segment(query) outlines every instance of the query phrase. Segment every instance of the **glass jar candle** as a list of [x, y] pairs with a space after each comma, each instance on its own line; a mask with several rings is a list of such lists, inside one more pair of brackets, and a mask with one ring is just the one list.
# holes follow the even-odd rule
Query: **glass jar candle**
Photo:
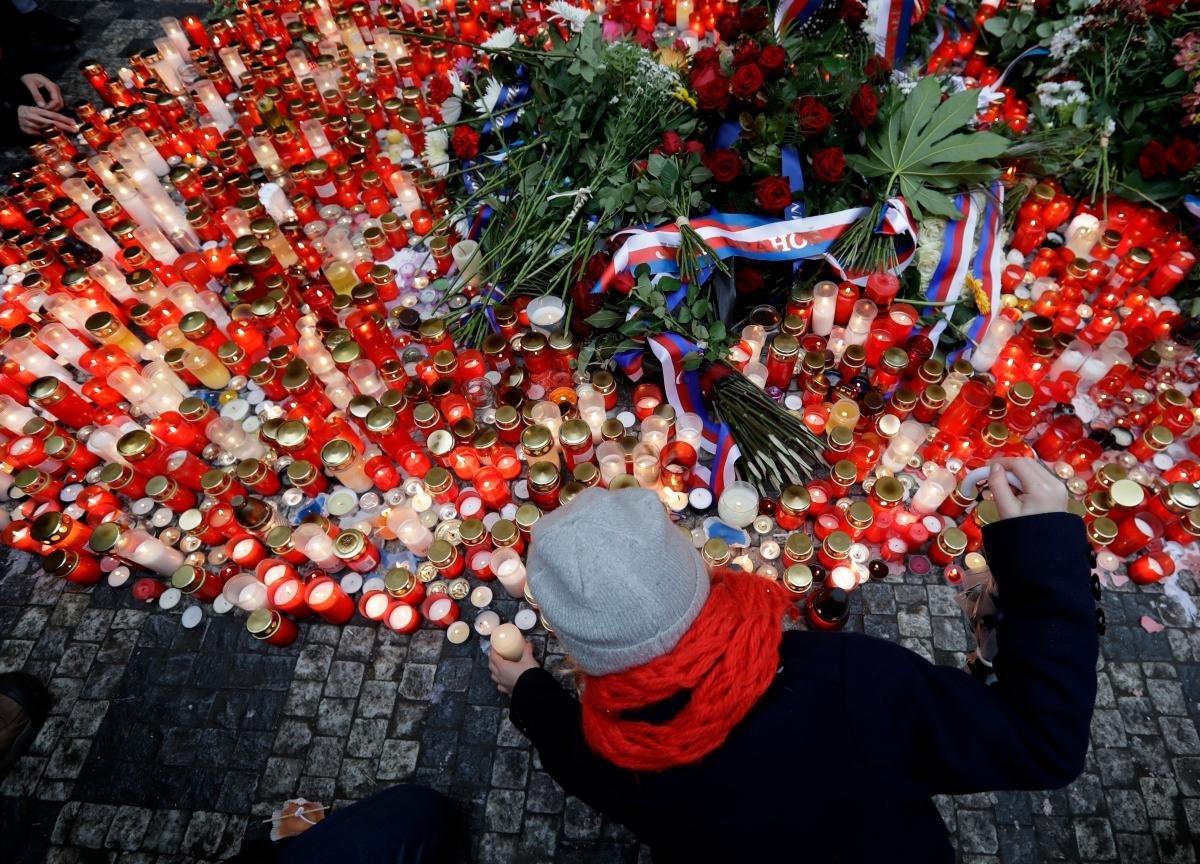
[[464, 561], [455, 545], [443, 539], [435, 539], [425, 554], [428, 559], [438, 571], [441, 576], [446, 579], [453, 579], [463, 574], [464, 566]]
[[664, 488], [683, 493], [687, 491], [698, 457], [697, 450], [690, 444], [677, 439], [667, 444], [659, 453], [660, 480]]
[[335, 438], [322, 446], [321, 459], [325, 469], [335, 476], [343, 484], [355, 492], [361, 494], [371, 490], [374, 486], [373, 482], [366, 472], [363, 457], [347, 439]]
[[757, 489], [751, 484], [745, 481], [736, 481], [727, 485], [718, 499], [718, 514], [721, 520], [734, 527], [743, 528], [751, 524], [759, 512], [759, 495]]
[[794, 377], [796, 365], [799, 358], [800, 348], [798, 340], [793, 336], [783, 333], [779, 333], [771, 340], [766, 359], [766, 385], [786, 390]]
[[247, 619], [246, 629], [254, 638], [276, 647], [285, 647], [293, 643], [298, 635], [298, 628], [296, 623], [286, 618], [277, 610], [264, 608], [260, 608], [251, 612]]
[[380, 553], [376, 546], [360, 531], [356, 529], [349, 529], [338, 534], [333, 543], [335, 556], [348, 568], [360, 573], [369, 573], [377, 569], [381, 561]]
[[928, 472], [925, 478], [918, 487], [911, 502], [911, 506], [914, 511], [921, 514], [933, 514], [957, 485], [955, 474], [940, 466], [933, 466]]
[[304, 602], [311, 610], [328, 623], [341, 625], [349, 621], [355, 610], [354, 603], [337, 582], [325, 575], [320, 575], [308, 582], [304, 591]]

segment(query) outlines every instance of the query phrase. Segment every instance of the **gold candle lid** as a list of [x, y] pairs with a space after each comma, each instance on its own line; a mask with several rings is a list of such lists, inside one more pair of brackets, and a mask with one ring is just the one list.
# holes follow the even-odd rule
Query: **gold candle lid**
[[811, 568], [804, 564], [798, 563], [787, 568], [783, 575], [783, 585], [791, 592], [797, 594], [804, 594], [810, 589], [813, 579]]
[[1175, 482], [1168, 485], [1161, 493], [1168, 508], [1177, 513], [1183, 513], [1200, 507], [1200, 492], [1192, 484], [1184, 482]]
[[535, 505], [531, 503], [526, 503], [519, 506], [516, 512], [514, 519], [515, 523], [522, 531], [527, 533], [542, 515], [540, 509]]
[[297, 460], [288, 465], [287, 472], [288, 481], [295, 485], [303, 485], [308, 483], [315, 479], [317, 475], [317, 469], [312, 463], [306, 460]]
[[30, 529], [30, 534], [33, 539], [43, 543], [51, 543], [61, 539], [67, 534], [70, 529], [73, 520], [65, 514], [55, 511], [48, 511], [35, 519]]
[[559, 431], [559, 437], [562, 444], [576, 448], [582, 448], [591, 442], [591, 430], [587, 423], [580, 419], [572, 419], [563, 423]]
[[550, 429], [540, 424], [534, 424], [523, 430], [520, 437], [520, 441], [523, 448], [532, 455], [542, 455], [549, 451], [553, 444]]
[[1139, 506], [1145, 501], [1145, 489], [1135, 481], [1128, 479], [1122, 479], [1113, 483], [1107, 491], [1115, 507], [1134, 508]]
[[558, 468], [553, 464], [546, 462], [538, 462], [529, 467], [528, 479], [530, 486], [541, 491], [548, 491], [553, 488], [562, 480]]
[[185, 564], [174, 571], [170, 580], [173, 587], [184, 593], [192, 593], [198, 589], [204, 580], [205, 571], [198, 567]]
[[807, 533], [798, 531], [788, 535], [785, 542], [785, 551], [788, 556], [798, 560], [806, 559], [813, 552], [813, 544], [811, 536]]
[[357, 452], [349, 441], [339, 438], [334, 438], [323, 446], [321, 452], [321, 457], [325, 467], [332, 471], [338, 471], [349, 467], [354, 460]]
[[384, 576], [385, 589], [389, 595], [399, 598], [404, 596], [411, 592], [418, 581], [416, 575], [407, 567], [400, 566], [390, 569]]
[[250, 612], [246, 622], [246, 629], [254, 638], [265, 639], [275, 634], [281, 625], [282, 617], [278, 611], [264, 608], [260, 608]]
[[459, 536], [463, 543], [471, 546], [476, 545], [484, 541], [486, 534], [486, 528], [482, 520], [475, 518], [463, 519], [459, 526]]
[[890, 347], [884, 351], [881, 359], [884, 366], [888, 367], [893, 372], [900, 372], [906, 369], [909, 364], [909, 356], [907, 352], [900, 348], [896, 347]]
[[506, 547], [514, 545], [518, 538], [517, 527], [513, 521], [505, 519], [500, 519], [495, 522], [490, 531], [493, 542], [496, 546]]
[[848, 554], [852, 541], [849, 535], [842, 531], [838, 530], [833, 532], [824, 539], [823, 546], [827, 553], [836, 557], [842, 557]]
[[367, 541], [365, 535], [356, 529], [349, 529], [339, 533], [334, 542], [334, 552], [336, 557], [343, 560], [353, 559], [362, 554], [367, 549]]
[[632, 475], [626, 474], [621, 474], [609, 481], [607, 488], [611, 491], [617, 491], [623, 489], [631, 489], [640, 488], [640, 485]]
[[564, 506], [585, 489], [584, 485], [573, 480], [563, 484], [558, 494], [558, 498], [560, 506]]
[[1106, 545], [1116, 538], [1118, 531], [1116, 523], [1108, 517], [1101, 516], [1094, 519], [1088, 528], [1088, 532], [1091, 539], [1099, 545]]
[[835, 463], [833, 467], [832, 476], [835, 481], [845, 484], [853, 483], [857, 478], [858, 471], [857, 467], [853, 461], [846, 459], [842, 459]]
[[885, 476], [877, 479], [872, 488], [872, 493], [881, 503], [891, 505], [898, 504], [904, 497], [904, 486], [898, 479], [892, 476]]
[[806, 487], [799, 485], [789, 485], [783, 489], [780, 495], [779, 504], [785, 510], [793, 514], [799, 514], [808, 510], [811, 505], [811, 498]]
[[948, 555], [955, 556], [962, 553], [966, 549], [968, 542], [967, 535], [961, 529], [952, 526], [944, 529], [938, 536], [937, 541], [938, 544]]
[[119, 454], [127, 459], [137, 460], [147, 455], [152, 451], [155, 441], [149, 433], [143, 430], [136, 430], [125, 434], [117, 441], [117, 449]]
[[847, 510], [846, 518], [849, 524], [856, 529], [863, 530], [872, 524], [874, 517], [874, 512], [870, 505], [864, 501], [853, 502]]
[[827, 441], [829, 449], [841, 452], [848, 451], [853, 444], [853, 430], [845, 426], [835, 426], [828, 431], [827, 436]]
[[721, 538], [714, 537], [706, 541], [702, 548], [702, 555], [705, 561], [711, 565], [718, 566], [728, 562], [731, 557], [731, 553], [727, 542]]
[[53, 404], [65, 397], [67, 389], [59, 379], [53, 376], [45, 376], [35, 380], [29, 385], [28, 392], [30, 399], [40, 404]]
[[88, 545], [93, 552], [106, 553], [116, 548], [121, 536], [121, 527], [113, 522], [106, 522], [96, 527], [89, 538]]

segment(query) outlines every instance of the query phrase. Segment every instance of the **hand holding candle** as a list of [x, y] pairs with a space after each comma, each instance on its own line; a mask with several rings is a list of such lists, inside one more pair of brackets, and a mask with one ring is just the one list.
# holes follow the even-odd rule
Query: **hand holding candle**
[[526, 641], [518, 628], [512, 624], [506, 623], [498, 626], [491, 633], [492, 650], [489, 656], [489, 669], [493, 680], [501, 692], [511, 693], [521, 675], [527, 670], [540, 667], [534, 658], [532, 645]]

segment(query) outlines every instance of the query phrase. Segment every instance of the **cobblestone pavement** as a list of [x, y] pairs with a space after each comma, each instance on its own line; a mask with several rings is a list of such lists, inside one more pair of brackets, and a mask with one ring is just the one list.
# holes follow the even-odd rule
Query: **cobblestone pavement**
[[[508, 722], [503, 700], [492, 687], [477, 641], [452, 647], [438, 631], [423, 631], [410, 638], [364, 626], [303, 625], [301, 638], [288, 649], [266, 649], [245, 634], [240, 619], [208, 617], [195, 631], [181, 628], [178, 614], [143, 606], [103, 585], [87, 593], [43, 575], [33, 559], [4, 549], [0, 551], [0, 670], [24, 669], [48, 682], [55, 696], [54, 712], [31, 750], [0, 785], [0, 859], [24, 862], [178, 862], [214, 859], [231, 852], [282, 799], [295, 795], [339, 804], [399, 781], [428, 783], [450, 794], [462, 810], [461, 858], [482, 861], [635, 862], [650, 859], [627, 832], [563, 793], [544, 771], [522, 735]], [[1156, 588], [1127, 587], [1104, 594], [1110, 631], [1103, 641], [1099, 694], [1085, 774], [1065, 791], [987, 794], [942, 799], [938, 804], [965, 864], [1025, 864], [1064, 861], [1194, 864], [1200, 826], [1200, 634]], [[961, 613], [936, 573], [866, 585], [856, 599], [850, 627], [898, 642], [938, 662], [960, 665], [969, 644]], [[74, 1], [51, 4], [89, 26], [84, 53], [118, 68], [118, 59], [147, 44], [159, 17], [203, 10], [204, 3]], [[62, 81], [69, 97], [83, 96], [86, 88], [70, 63]], [[1144, 614], [1163, 622], [1166, 631], [1150, 635], [1138, 625]], [[562, 671], [562, 656], [550, 654], [547, 666]], [[535, 637], [539, 656], [545, 655], [544, 637]]]

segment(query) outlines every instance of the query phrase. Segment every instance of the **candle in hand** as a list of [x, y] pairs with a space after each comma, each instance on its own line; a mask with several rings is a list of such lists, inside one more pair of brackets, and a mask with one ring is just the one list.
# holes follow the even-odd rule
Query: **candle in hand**
[[518, 661], [523, 657], [525, 640], [520, 630], [513, 623], [503, 623], [491, 630], [491, 647], [504, 658], [511, 661]]

